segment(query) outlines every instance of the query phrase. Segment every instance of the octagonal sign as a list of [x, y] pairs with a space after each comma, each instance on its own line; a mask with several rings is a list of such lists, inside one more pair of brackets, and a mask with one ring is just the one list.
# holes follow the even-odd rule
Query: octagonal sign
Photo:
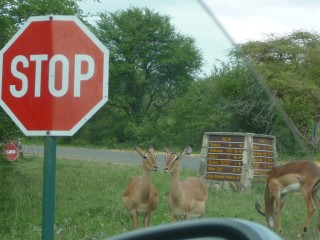
[[80, 20], [73, 16], [42, 16], [38, 17], [31, 17], [0, 52], [0, 105], [12, 119], [27, 136], [71, 136], [95, 113], [108, 101], [109, 51], [88, 29]]
[[14, 145], [16, 144], [10, 143], [6, 144], [5, 144], [3, 148], [3, 153], [7, 158], [9, 161], [13, 161], [17, 159], [18, 155], [18, 148]]

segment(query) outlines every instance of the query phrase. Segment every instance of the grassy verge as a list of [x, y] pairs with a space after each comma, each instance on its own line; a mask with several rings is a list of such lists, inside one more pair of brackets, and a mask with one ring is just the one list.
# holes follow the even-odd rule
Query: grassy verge
[[[99, 239], [132, 230], [132, 224], [131, 219], [125, 210], [122, 203], [122, 194], [131, 176], [140, 175], [140, 168], [135, 166], [114, 164], [102, 161], [89, 161], [70, 159], [57, 159], [55, 226], [55, 239]], [[5, 203], [4, 207], [0, 208], [0, 238], [5, 240], [18, 239], [30, 240], [41, 239], [42, 210], [43, 158], [28, 157], [16, 161], [15, 171], [11, 173], [10, 182], [10, 203]], [[255, 183], [251, 191], [241, 192], [210, 190], [206, 211], [207, 217], [231, 217], [245, 219], [260, 223], [265, 224], [263, 217], [257, 214], [254, 208], [254, 203], [257, 198], [263, 204], [263, 183]], [[306, 217], [306, 207], [300, 194], [292, 194], [287, 197], [283, 211], [282, 235], [284, 239], [297, 239], [297, 234]], [[160, 196], [159, 208], [152, 214], [151, 225], [156, 225], [171, 222], [171, 217], [167, 202], [167, 198], [169, 190], [169, 176], [160, 172], [152, 173], [152, 178]], [[307, 235], [304, 239], [319, 239], [320, 235], [316, 231], [315, 223], [318, 213], [315, 213]], [[198, 175], [195, 171], [182, 169], [181, 178], [192, 175]]]

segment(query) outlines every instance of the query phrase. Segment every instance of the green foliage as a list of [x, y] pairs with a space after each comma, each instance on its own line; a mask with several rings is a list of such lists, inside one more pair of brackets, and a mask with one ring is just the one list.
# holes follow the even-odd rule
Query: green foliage
[[0, 221], [1, 227], [0, 236], [2, 236], [2, 230], [3, 232], [7, 232], [9, 231], [11, 222], [7, 219], [10, 219], [12, 214], [7, 212], [7, 209], [11, 209], [12, 205], [12, 201], [13, 202], [15, 197], [12, 190], [13, 190], [13, 180], [12, 176], [14, 176], [16, 167], [15, 163], [8, 161], [2, 153], [2, 148], [0, 144], [0, 151], [1, 149], [0, 158]]
[[220, 72], [208, 79], [196, 82], [191, 86], [184, 96], [176, 100], [170, 107], [162, 119], [160, 127], [162, 131], [167, 131], [166, 135], [170, 136], [167, 140], [171, 144], [181, 146], [192, 143], [197, 148], [201, 147], [203, 132], [242, 132], [269, 133], [273, 130], [274, 111], [273, 104], [268, 99], [260, 85], [258, 84], [250, 70], [243, 65], [234, 66], [230, 65], [224, 65]]
[[275, 114], [274, 103], [268, 97], [252, 71], [246, 65], [241, 62], [234, 64], [236, 65], [231, 64], [223, 69], [216, 79], [212, 79], [213, 81], [217, 81], [217, 90], [220, 94], [219, 97], [226, 99], [228, 110], [232, 115], [230, 119], [230, 127], [227, 131], [250, 132], [268, 134], [272, 131]]
[[310, 141], [310, 127], [316, 115], [318, 115], [320, 100], [320, 80], [319, 76], [320, 50], [320, 38], [319, 34], [309, 32], [297, 31], [290, 34], [282, 36], [277, 36], [271, 35], [265, 42], [251, 42], [245, 43], [240, 46], [231, 53], [233, 57], [237, 58], [241, 56], [248, 58], [256, 70], [262, 74], [268, 85], [273, 91], [275, 96], [279, 101], [284, 111], [288, 116], [301, 136]]
[[114, 147], [116, 143], [132, 144], [151, 141], [155, 138], [151, 133], [155, 127], [155, 123], [162, 114], [165, 107], [174, 99], [183, 95], [194, 80], [194, 76], [200, 69], [202, 62], [200, 51], [196, 48], [194, 39], [177, 33], [171, 23], [169, 17], [150, 10], [146, 8], [141, 9], [132, 7], [126, 10], [112, 13], [101, 13], [95, 31], [100, 40], [108, 47], [111, 53], [110, 58], [109, 101], [103, 109], [87, 123], [83, 130], [75, 136], [75, 141], [78, 142], [83, 140], [88, 143]]
[[77, 3], [82, 0], [44, 0], [40, 1], [36, 0], [23, 0], [19, 1], [15, 0], [1, 0], [0, 5], [0, 48], [4, 47], [5, 45], [10, 39], [30, 16], [53, 15], [76, 15], [83, 20], [87, 16], [83, 12], [79, 7]]
[[[315, 116], [319, 115], [320, 97], [320, 67], [320, 37], [318, 33], [299, 31], [279, 36], [271, 35], [264, 41], [250, 41], [235, 47], [229, 53], [230, 59], [205, 79], [196, 79], [202, 64], [202, 56], [193, 38], [179, 34], [171, 23], [170, 17], [146, 8], [129, 7], [128, 9], [114, 12], [101, 12], [95, 27], [87, 25], [110, 50], [110, 66], [109, 101], [74, 137], [61, 139], [61, 143], [103, 146], [110, 148], [126, 147], [136, 143], [151, 143], [157, 146], [167, 145], [181, 147], [191, 143], [197, 148], [201, 147], [203, 132], [212, 131], [229, 131], [271, 134], [276, 136], [279, 149], [285, 153], [302, 152], [300, 139], [311, 146], [311, 129]], [[76, 15], [85, 22], [87, 16], [79, 7], [76, 0], [61, 0], [47, 1], [25, 0], [21, 1], [5, 0], [0, 3], [0, 47], [4, 45], [29, 16], [53, 14]], [[0, 114], [0, 142], [9, 133], [21, 134], [1, 109]], [[271, 91], [267, 93], [256, 73], [260, 74]], [[252, 72], [245, 63], [244, 59], [249, 60], [256, 72]]]
[[132, 116], [137, 120], [141, 120], [145, 114], [153, 108], [160, 109], [170, 101], [184, 92], [193, 80], [193, 74], [201, 68], [201, 57], [193, 39], [176, 33], [174, 27], [171, 25], [169, 16], [163, 16], [146, 8], [142, 9], [136, 8], [130, 8], [125, 11], [121, 11], [113, 13], [100, 13], [100, 19], [97, 23], [98, 27], [98, 36], [110, 49], [112, 53], [110, 64], [110, 88], [114, 91], [110, 92], [112, 102], [114, 94], [120, 95], [126, 98], [127, 109]]
[[107, 104], [91, 119], [89, 123], [88, 123], [75, 135], [73, 139], [73, 143], [82, 144], [89, 144], [108, 147], [111, 148], [115, 148], [118, 142], [123, 142], [125, 137], [124, 134], [123, 129], [127, 126], [129, 119], [126, 112], [114, 106]]
[[112, 52], [110, 62], [110, 102], [117, 101], [120, 95], [123, 103], [120, 107], [126, 110], [134, 119], [139, 124], [145, 115], [151, 111], [159, 111], [173, 99], [183, 94], [194, 79], [195, 73], [200, 70], [202, 62], [202, 58], [199, 51], [195, 45], [194, 39], [178, 34], [171, 23], [169, 17], [150, 10], [146, 8], [141, 9], [132, 7], [124, 11], [118, 11], [114, 13], [101, 13], [100, 18], [97, 22], [97, 33], [100, 39]]
[[[313, 63], [320, 61], [314, 53], [319, 51], [319, 38], [316, 34], [301, 32], [295, 32], [290, 35], [278, 37], [272, 36], [265, 42], [249, 42], [239, 46], [230, 52], [230, 62], [224, 64], [213, 73], [211, 77], [186, 84], [182, 92], [174, 97], [166, 95], [167, 101], [160, 110], [156, 102], [151, 104], [154, 94], [144, 89], [155, 89], [159, 92], [166, 94], [172, 92], [166, 87], [174, 85], [168, 82], [162, 87], [156, 87], [148, 82], [148, 68], [143, 69], [143, 62], [148, 61], [148, 56], [142, 53], [155, 51], [152, 44], [139, 45], [140, 39], [147, 39], [146, 30], [135, 31], [139, 37], [133, 35], [133, 30], [141, 19], [141, 13], [145, 18], [151, 14], [158, 15], [145, 9], [137, 9], [133, 8], [126, 11], [122, 11], [111, 14], [103, 13], [97, 27], [105, 30], [98, 36], [115, 52], [111, 65], [111, 86], [114, 90], [110, 95], [109, 118], [105, 114], [104, 119], [109, 119], [108, 123], [112, 125], [112, 120], [117, 123], [112, 129], [119, 129], [116, 141], [129, 143], [138, 142], [152, 142], [158, 146], [167, 145], [183, 146], [191, 143], [197, 148], [201, 147], [203, 132], [211, 131], [248, 132], [276, 135], [279, 149], [284, 153], [291, 153], [303, 152], [301, 140], [297, 139], [298, 135], [303, 137], [303, 141], [310, 141], [310, 127], [317, 113], [319, 104], [319, 91], [317, 69]], [[257, 74], [261, 74], [271, 89], [271, 93], [266, 93], [266, 89], [262, 86]], [[133, 15], [139, 20], [131, 27], [126, 24]], [[250, 59], [257, 73], [247, 67], [245, 58]], [[90, 122], [102, 128], [103, 117]], [[155, 60], [161, 66], [163, 57]], [[122, 112], [122, 120], [118, 116], [115, 112]], [[130, 55], [125, 54], [130, 48]], [[102, 139], [102, 135], [94, 139]], [[127, 38], [131, 41], [121, 41]], [[301, 70], [308, 69], [308, 73]], [[163, 18], [168, 23], [169, 19]], [[112, 77], [117, 80], [112, 82]], [[159, 65], [154, 63], [155, 68]], [[162, 71], [157, 70], [156, 74]]]
[[15, 125], [11, 120], [7, 114], [6, 114], [2, 108], [0, 108], [0, 145], [1, 143], [5, 143], [11, 138], [13, 138], [21, 135], [20, 131], [18, 129]]
[[6, 8], [8, 11], [8, 15], [12, 22], [19, 28], [30, 16], [55, 15], [77, 15], [81, 16], [82, 12], [77, 3], [77, 0], [44, 0], [40, 1], [36, 0], [23, 0], [19, 1], [7, 0]]
[[12, 36], [16, 30], [14, 24], [10, 18], [10, 5], [12, 4], [13, 0], [2, 0], [0, 3], [0, 50], [9, 40], [11, 35]]

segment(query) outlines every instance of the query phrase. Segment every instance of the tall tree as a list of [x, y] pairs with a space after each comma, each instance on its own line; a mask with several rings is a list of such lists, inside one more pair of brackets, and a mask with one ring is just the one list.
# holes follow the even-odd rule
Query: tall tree
[[296, 31], [290, 34], [280, 36], [270, 35], [265, 41], [259, 42], [248, 42], [241, 45], [230, 54], [235, 57], [239, 57], [244, 56], [249, 59], [256, 69], [263, 75], [274, 94], [279, 100], [284, 110], [295, 125], [296, 128], [305, 139], [310, 139], [311, 125], [315, 116], [319, 114], [320, 108], [320, 72], [319, 68], [320, 60], [320, 35], [316, 33], [300, 31]]
[[53, 15], [77, 15], [81, 18], [83, 16], [83, 12], [78, 5], [77, 2], [82, 0], [40, 0], [42, 1], [36, 0], [5, 0], [7, 3], [7, 7], [9, 16], [13, 23], [18, 26], [24, 23], [30, 16]]
[[[191, 143], [196, 147], [201, 147], [203, 133], [211, 131], [214, 132], [251, 132], [269, 134], [274, 130], [274, 125], [275, 111], [272, 103], [264, 92], [263, 89], [256, 80], [254, 75], [242, 62], [235, 64], [223, 64], [214, 75], [206, 79], [194, 83], [183, 97], [177, 99], [168, 110], [167, 115], [162, 118], [169, 119], [160, 121], [161, 129], [168, 130], [171, 134], [170, 139], [174, 142], [182, 145], [187, 143]], [[159, 133], [162, 134], [164, 130]]]
[[121, 105], [134, 121], [141, 122], [146, 112], [154, 110], [159, 111], [172, 100], [184, 93], [190, 84], [194, 81], [196, 74], [200, 69], [202, 62], [202, 57], [192, 38], [179, 34], [170, 22], [170, 17], [166, 16], [145, 8], [138, 8], [132, 7], [124, 11], [119, 11], [112, 13], [101, 13], [100, 18], [97, 23], [97, 30], [100, 40], [108, 46], [111, 52], [110, 67], [110, 102], [121, 101]]
[[9, 12], [10, 10], [10, 5], [13, 0], [4, 0], [0, 2], [0, 50], [10, 38], [15, 30], [14, 27], [14, 25], [10, 18]]
[[[4, 46], [13, 34], [15, 30], [14, 25], [10, 18], [9, 12], [10, 8], [10, 4], [12, 4], [13, 0], [6, 0], [4, 1], [0, 1], [0, 49]], [[13, 130], [13, 132], [17, 129], [14, 129], [14, 124], [10, 121], [8, 117], [0, 107], [0, 143], [4, 143], [8, 137], [8, 136]]]
[[100, 40], [109, 48], [110, 52], [109, 102], [84, 126], [75, 137], [75, 141], [87, 140], [91, 143], [112, 147], [119, 143], [142, 142], [147, 138], [150, 142], [150, 130], [148, 122], [154, 123], [162, 113], [163, 109], [175, 98], [184, 94], [200, 70], [202, 63], [202, 56], [193, 39], [178, 32], [170, 22], [170, 17], [148, 9], [132, 7], [128, 9], [111, 13], [104, 12], [99, 14], [100, 18], [97, 22], [95, 31]]
[[53, 15], [76, 15], [83, 21], [88, 25], [89, 25], [85, 20], [88, 14], [83, 12], [77, 3], [85, 0], [82, 0], [22, 0], [0, 0], [0, 48], [2, 48], [6, 43], [20, 27], [30, 16]]

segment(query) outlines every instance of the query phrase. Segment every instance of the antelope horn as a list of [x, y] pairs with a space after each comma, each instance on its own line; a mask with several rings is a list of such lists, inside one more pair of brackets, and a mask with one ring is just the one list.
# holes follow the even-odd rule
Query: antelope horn
[[255, 207], [258, 213], [265, 217], [265, 213], [261, 210], [261, 205], [256, 201], [255, 203]]

